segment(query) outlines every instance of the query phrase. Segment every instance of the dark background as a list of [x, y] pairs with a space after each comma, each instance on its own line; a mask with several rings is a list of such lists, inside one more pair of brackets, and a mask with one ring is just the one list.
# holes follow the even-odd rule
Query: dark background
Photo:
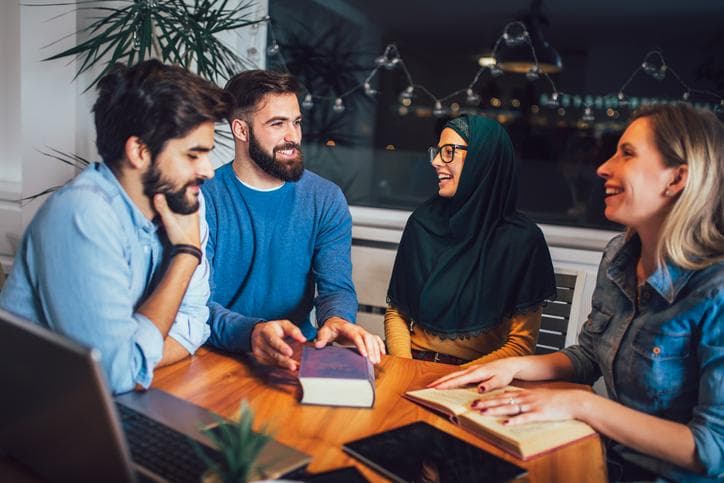
[[[571, 96], [564, 112], [541, 105], [541, 97], [553, 91], [546, 80], [528, 81], [523, 74], [508, 74], [495, 78], [484, 72], [474, 89], [482, 100], [475, 106], [466, 105], [464, 94], [446, 103], [456, 102], [461, 109], [437, 118], [430, 113], [434, 101], [418, 91], [409, 108], [400, 110], [398, 94], [409, 84], [400, 69], [378, 71], [371, 84], [381, 92], [372, 99], [360, 89], [343, 97], [346, 108], [342, 115], [331, 111], [334, 98], [361, 84], [388, 43], [395, 43], [415, 83], [424, 85], [438, 98], [467, 86], [478, 69], [477, 58], [490, 50], [506, 24], [530, 10], [530, 1], [348, 0], [269, 0], [272, 25], [288, 68], [315, 96], [315, 108], [305, 112], [304, 130], [306, 166], [341, 185], [350, 204], [411, 210], [436, 191], [436, 181], [427, 161], [425, 147], [436, 144], [442, 124], [451, 117], [467, 110], [496, 118], [506, 126], [518, 153], [519, 207], [538, 222], [587, 227], [612, 228], [603, 217], [602, 182], [595, 176], [595, 168], [612, 154], [631, 110], [617, 107], [606, 113], [612, 99], [650, 50], [661, 50], [669, 66], [691, 87], [724, 95], [724, 0], [655, 1], [611, 0], [605, 2], [545, 1], [540, 10], [548, 24], [541, 29], [545, 39], [560, 52], [563, 62], [562, 72], [550, 75], [559, 90]], [[625, 90], [627, 96], [665, 101], [681, 100], [684, 89], [670, 73], [660, 82], [640, 71]], [[595, 121], [582, 122], [583, 106], [573, 107], [573, 96], [603, 103], [593, 109]], [[693, 94], [689, 100], [711, 109], [719, 103], [717, 98]], [[278, 56], [268, 58], [270, 68], [282, 68]], [[493, 98], [500, 100], [500, 107], [491, 103]]]

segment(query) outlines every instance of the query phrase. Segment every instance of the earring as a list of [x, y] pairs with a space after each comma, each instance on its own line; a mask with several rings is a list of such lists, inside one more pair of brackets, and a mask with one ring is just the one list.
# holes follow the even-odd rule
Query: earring
[[666, 195], [664, 196], [671, 197], [672, 195], [671, 191], [667, 189], [664, 194]]

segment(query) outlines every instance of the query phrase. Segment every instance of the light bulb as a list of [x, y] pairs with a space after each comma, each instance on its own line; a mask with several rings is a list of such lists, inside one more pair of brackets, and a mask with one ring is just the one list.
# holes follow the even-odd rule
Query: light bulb
[[627, 108], [629, 105], [629, 101], [625, 96], [623, 92], [619, 92], [617, 96], [618, 102], [618, 107], [621, 108]]
[[690, 97], [690, 91], [686, 90], [682, 95], [682, 98], [684, 101], [688, 101]]
[[337, 114], [340, 114], [344, 112], [346, 108], [341, 98], [337, 97], [339, 98], [336, 98], [334, 104], [332, 108], [333, 112]]
[[665, 79], [666, 73], [667, 68], [666, 65], [662, 65], [658, 70], [651, 74], [654, 79], [658, 81], [661, 81]]
[[496, 62], [496, 63], [490, 66], [489, 70], [492, 77], [498, 77], [502, 75], [503, 74], [503, 70], [501, 66]]
[[440, 101], [436, 101], [432, 111], [433, 116], [437, 117], [441, 117], [445, 115], [446, 113], [446, 109], [445, 109]]
[[279, 45], [275, 42], [272, 43], [272, 44], [268, 46], [267, 51], [267, 55], [270, 56], [274, 56], [278, 54], [280, 50]]
[[581, 119], [586, 122], [593, 122], [595, 119], [595, 117], [592, 110], [590, 106], [586, 106], [584, 110], [584, 113]]
[[533, 65], [526, 73], [526, 78], [530, 81], [532, 82], [538, 80], [540, 76], [540, 69], [538, 65]]
[[555, 108], [559, 107], [560, 105], [560, 99], [558, 91], [554, 91], [551, 95], [549, 99], [545, 103], [546, 107]]
[[406, 99], [410, 101], [413, 97], [414, 90], [414, 86], [410, 85], [402, 92], [399, 96], [401, 102]]
[[644, 61], [641, 66], [646, 73], [655, 79], [659, 81], [663, 80], [665, 77], [667, 68], [666, 64], [662, 64], [658, 66], [648, 61]]
[[472, 90], [474, 89], [467, 89], [466, 94], [466, 102], [471, 105], [478, 105], [480, 102], [481, 97]]
[[387, 57], [384, 55], [379, 55], [381, 56], [376, 57], [374, 61], [374, 62], [377, 67], [380, 67], [384, 66], [387, 61]]
[[383, 64], [385, 69], [387, 70], [391, 70], [395, 68], [400, 61], [399, 57], [393, 57], [395, 58], [387, 59]]
[[374, 97], [378, 92], [377, 90], [373, 88], [369, 82], [364, 82], [363, 87], [365, 94], [371, 97]]
[[505, 30], [502, 36], [506, 46], [510, 47], [514, 47], [522, 45], [526, 43], [528, 38], [528, 33], [526, 29], [522, 25], [518, 23], [509, 24]]
[[306, 110], [310, 110], [313, 108], [314, 104], [313, 98], [311, 94], [312, 93], [307, 93], [303, 101], [302, 102], [302, 108]]

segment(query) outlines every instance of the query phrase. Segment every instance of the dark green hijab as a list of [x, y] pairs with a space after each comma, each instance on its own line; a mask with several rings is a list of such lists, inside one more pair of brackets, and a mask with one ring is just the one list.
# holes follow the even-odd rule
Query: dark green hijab
[[462, 116], [449, 122], [445, 127], [454, 129], [469, 145], [456, 193], [451, 199], [435, 195], [413, 212], [405, 228], [398, 251], [388, 292], [389, 303], [428, 331], [444, 338], [457, 338], [477, 335], [494, 327], [510, 316], [536, 308], [556, 293], [554, 273], [548, 248], [541, 232], [535, 224], [516, 210], [517, 193], [513, 146], [503, 127], [495, 121], [481, 116]]

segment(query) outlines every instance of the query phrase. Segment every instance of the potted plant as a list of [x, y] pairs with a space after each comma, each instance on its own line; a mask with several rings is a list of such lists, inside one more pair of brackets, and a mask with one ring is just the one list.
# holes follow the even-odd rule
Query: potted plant
[[207, 436], [221, 453], [221, 461], [216, 461], [208, 456], [198, 444], [194, 442], [194, 447], [197, 453], [207, 464], [208, 468], [202, 481], [206, 483], [244, 483], [250, 480], [256, 459], [261, 451], [271, 438], [265, 427], [258, 432], [252, 430], [253, 412], [246, 401], [241, 401], [238, 421], [230, 421], [216, 416], [216, 424], [201, 431]]

